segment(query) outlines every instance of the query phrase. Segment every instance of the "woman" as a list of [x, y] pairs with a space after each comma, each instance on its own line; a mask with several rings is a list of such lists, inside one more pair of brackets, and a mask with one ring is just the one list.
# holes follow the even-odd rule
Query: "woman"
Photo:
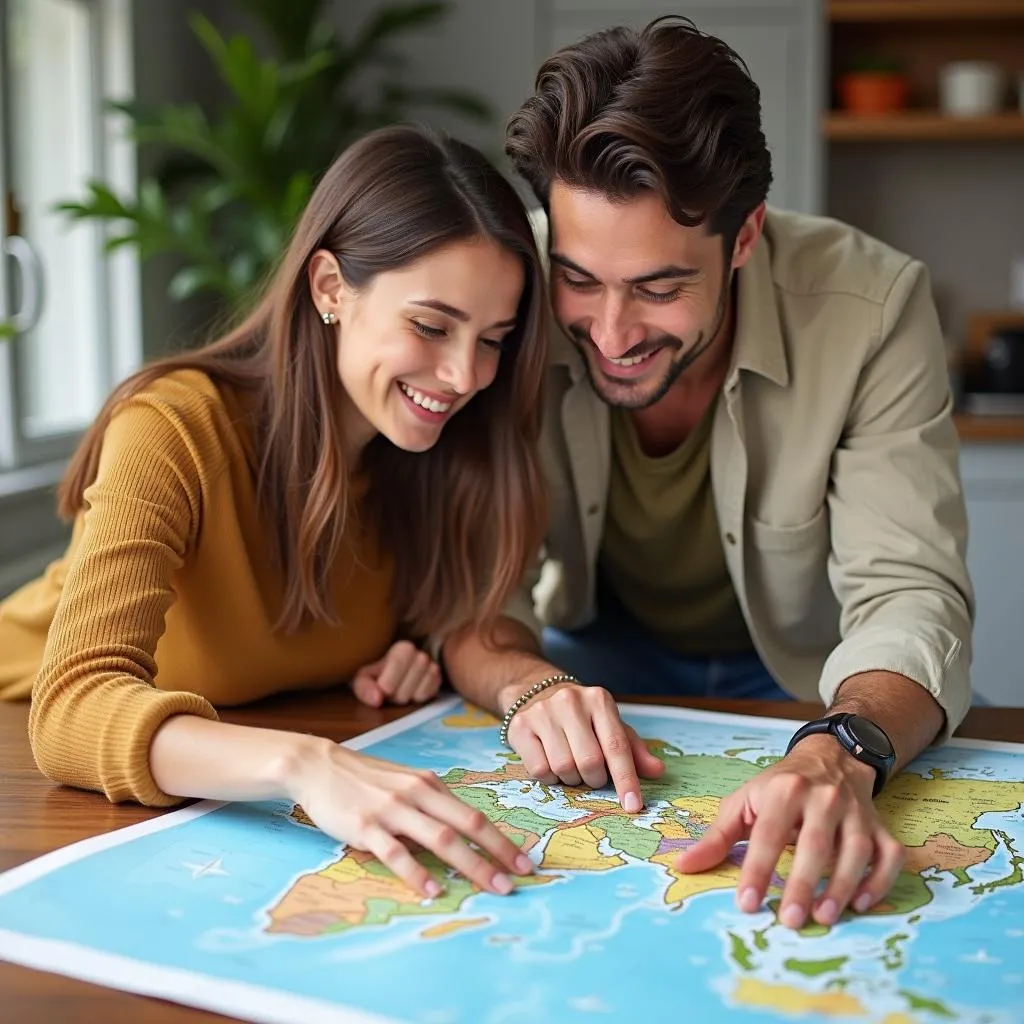
[[543, 280], [528, 219], [512, 187], [471, 147], [403, 126], [373, 132], [343, 153], [316, 188], [267, 293], [240, 326], [209, 346], [147, 366], [115, 391], [82, 441], [59, 491], [61, 512], [75, 520], [69, 550], [44, 576], [0, 604], [0, 695], [31, 696], [30, 734], [37, 765], [51, 779], [154, 806], [192, 797], [232, 800], [294, 799], [326, 833], [374, 854], [420, 893], [435, 897], [442, 888], [397, 837], [428, 848], [482, 887], [499, 894], [512, 890], [511, 879], [462, 840], [460, 834], [511, 872], [526, 873], [530, 862], [484, 818], [447, 792], [434, 775], [390, 764], [311, 736], [220, 723], [214, 707], [352, 678], [365, 701], [427, 699], [437, 690], [436, 667], [395, 636], [420, 637], [494, 619], [541, 539], [543, 518], [542, 481], [536, 450], [545, 353]]

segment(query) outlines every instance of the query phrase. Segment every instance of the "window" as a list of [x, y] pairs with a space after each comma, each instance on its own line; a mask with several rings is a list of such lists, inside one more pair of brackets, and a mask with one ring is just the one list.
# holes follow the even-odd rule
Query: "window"
[[0, 342], [0, 473], [64, 460], [110, 390], [140, 359], [137, 264], [134, 254], [124, 249], [108, 259], [103, 254], [103, 227], [87, 222], [72, 224], [53, 207], [58, 201], [81, 196], [89, 178], [102, 178], [123, 193], [134, 188], [133, 154], [118, 118], [105, 108], [107, 98], [127, 99], [132, 92], [130, 0], [0, 0], [0, 237], [0, 321], [9, 336]]

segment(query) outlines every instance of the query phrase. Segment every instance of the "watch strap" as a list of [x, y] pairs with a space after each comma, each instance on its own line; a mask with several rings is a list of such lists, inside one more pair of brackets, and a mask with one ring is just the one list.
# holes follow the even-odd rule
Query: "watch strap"
[[886, 783], [891, 765], [891, 761], [887, 764], [885, 760], [870, 755], [855, 741], [843, 727], [856, 715], [842, 711], [805, 724], [795, 732], [786, 749], [786, 756], [802, 740], [811, 735], [818, 734], [828, 734], [834, 737], [841, 747], [857, 760], [874, 768], [876, 777], [871, 798], [877, 797]]

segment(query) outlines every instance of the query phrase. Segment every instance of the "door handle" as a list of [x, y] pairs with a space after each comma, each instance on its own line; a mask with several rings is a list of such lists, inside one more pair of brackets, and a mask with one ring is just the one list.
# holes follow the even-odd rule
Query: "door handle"
[[44, 287], [42, 266], [34, 250], [26, 239], [18, 235], [11, 235], [3, 240], [3, 249], [17, 263], [20, 273], [21, 297], [21, 308], [6, 320], [6, 326], [16, 333], [25, 333], [33, 328], [41, 316], [44, 294]]

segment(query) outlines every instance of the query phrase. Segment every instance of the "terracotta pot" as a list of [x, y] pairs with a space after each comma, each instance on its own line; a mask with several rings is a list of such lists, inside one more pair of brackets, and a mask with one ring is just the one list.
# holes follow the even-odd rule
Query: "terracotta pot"
[[847, 73], [840, 78], [839, 90], [842, 106], [846, 111], [857, 114], [880, 115], [905, 108], [907, 103], [908, 85], [906, 77], [902, 74], [895, 72], [872, 72], [865, 71]]

